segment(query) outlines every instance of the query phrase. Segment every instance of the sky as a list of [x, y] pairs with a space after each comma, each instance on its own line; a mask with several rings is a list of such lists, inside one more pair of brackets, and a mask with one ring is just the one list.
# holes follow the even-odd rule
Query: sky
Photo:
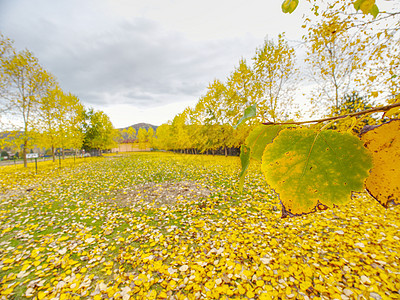
[[284, 31], [288, 40], [295, 44], [301, 37], [302, 13], [309, 8], [306, 1], [301, 1], [296, 11], [290, 15], [281, 13], [281, 0], [140, 0], [0, 0], [0, 31], [14, 42], [14, 46], [19, 50], [28, 49], [34, 53], [43, 67], [55, 76], [64, 91], [77, 95], [85, 106], [104, 111], [117, 129], [142, 122], [158, 125], [165, 123], [188, 106], [194, 106], [200, 97], [205, 94], [208, 84], [217, 78], [224, 82], [242, 57], [250, 61], [257, 48], [262, 46], [266, 38], [274, 39]]

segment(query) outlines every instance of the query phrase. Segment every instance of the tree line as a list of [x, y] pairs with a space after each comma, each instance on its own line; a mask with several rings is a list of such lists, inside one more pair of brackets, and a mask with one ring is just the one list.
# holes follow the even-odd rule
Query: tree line
[[116, 132], [108, 116], [103, 111], [95, 111], [91, 108], [85, 108], [77, 96], [62, 90], [55, 77], [41, 66], [37, 58], [28, 50], [17, 51], [14, 47], [12, 41], [0, 33], [0, 130], [2, 137], [0, 141], [0, 148], [8, 147], [15, 150], [15, 152], [21, 151], [25, 166], [27, 166], [26, 153], [33, 147], [49, 149], [54, 161], [56, 149], [64, 155], [64, 149], [69, 149], [75, 151], [79, 149], [109, 149], [115, 144], [114, 139]]
[[[311, 1], [312, 7], [308, 15], [304, 16], [303, 27], [306, 33], [297, 45], [292, 46], [282, 32], [276, 39], [266, 39], [261, 47], [257, 49], [249, 62], [242, 58], [225, 80], [214, 79], [208, 86], [205, 94], [200, 97], [195, 107], [188, 107], [167, 123], [157, 128], [155, 144], [158, 148], [193, 153], [201, 152], [206, 153], [221, 151], [227, 155], [229, 148], [237, 148], [243, 144], [250, 131], [259, 123], [282, 122], [298, 119], [307, 112], [312, 116], [332, 116], [359, 111], [376, 105], [391, 104], [399, 101], [400, 67], [399, 11], [380, 11], [378, 17], [355, 11], [353, 3], [345, 0], [334, 1]], [[257, 116], [235, 129], [235, 125], [243, 114], [244, 110], [251, 105], [256, 105]], [[311, 90], [306, 96], [306, 102], [300, 107], [295, 101], [296, 91], [305, 85]], [[373, 124], [378, 121], [369, 116], [362, 124]], [[297, 58], [297, 54], [301, 49], [305, 55], [304, 59]]]
[[118, 144], [137, 144], [138, 148], [141, 149], [145, 149], [149, 147], [153, 147], [154, 146], [154, 142], [155, 134], [154, 129], [150, 126], [147, 131], [145, 128], [140, 127], [136, 133], [136, 128], [130, 127], [119, 131], [117, 136], [115, 140]]

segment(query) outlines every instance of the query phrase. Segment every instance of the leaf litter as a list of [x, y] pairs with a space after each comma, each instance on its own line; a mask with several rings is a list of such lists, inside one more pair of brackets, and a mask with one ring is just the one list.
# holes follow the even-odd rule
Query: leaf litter
[[[49, 164], [36, 176], [32, 175], [33, 169], [1, 168], [1, 176], [8, 182], [2, 186], [6, 192], [21, 185], [43, 183], [30, 192], [22, 194], [10, 201], [3, 197], [0, 202], [0, 299], [235, 299], [398, 299], [400, 287], [399, 255], [400, 251], [399, 216], [395, 208], [384, 209], [365, 193], [360, 193], [345, 206], [291, 219], [280, 219], [276, 206], [279, 202], [273, 192], [267, 187], [259, 170], [261, 166], [250, 166], [251, 171], [245, 182], [243, 195], [237, 191], [240, 162], [238, 158], [144, 153], [111, 160], [93, 158], [73, 164], [67, 164], [61, 169]], [[175, 188], [180, 199], [169, 204], [152, 198], [162, 186], [169, 186], [173, 194]], [[184, 182], [189, 182], [200, 189], [210, 192], [196, 198], [185, 191]], [[125, 192], [120, 201], [135, 201], [130, 205], [121, 205], [116, 199]], [[149, 197], [138, 197], [139, 193]]]
[[156, 207], [160, 207], [164, 205], [172, 206], [180, 199], [187, 199], [198, 200], [206, 198], [211, 195], [211, 191], [207, 188], [195, 182], [186, 180], [181, 182], [171, 182], [155, 183], [151, 182], [135, 186], [129, 187], [117, 192], [113, 200], [118, 203], [125, 206], [134, 205], [134, 206], [138, 203], [146, 202], [152, 204]]

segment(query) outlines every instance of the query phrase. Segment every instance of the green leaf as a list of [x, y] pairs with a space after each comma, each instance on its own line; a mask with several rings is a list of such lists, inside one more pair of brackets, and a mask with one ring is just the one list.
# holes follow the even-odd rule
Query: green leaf
[[353, 3], [354, 8], [358, 11], [359, 10], [361, 5], [364, 0], [358, 0]]
[[288, 212], [295, 215], [312, 212], [320, 204], [331, 207], [345, 203], [351, 198], [351, 191], [362, 191], [364, 179], [368, 177], [368, 172], [372, 165], [371, 154], [363, 147], [363, 143], [356, 137], [348, 133], [341, 133], [331, 130], [326, 130], [321, 132], [305, 128], [283, 129], [271, 144], [267, 145], [262, 158], [262, 170], [269, 185], [279, 194], [282, 204]]
[[257, 108], [256, 104], [253, 104], [245, 109], [243, 117], [242, 117], [234, 127], [235, 130], [241, 123], [242, 123], [251, 118], [256, 116], [256, 108]]
[[285, 0], [282, 4], [282, 11], [285, 13], [291, 13], [297, 8], [298, 4], [298, 0]]
[[242, 145], [241, 148], [240, 157], [242, 166], [242, 170], [240, 174], [239, 175], [240, 179], [239, 184], [239, 191], [242, 192], [243, 190], [245, 176], [247, 172], [248, 166], [249, 168], [250, 158], [250, 148], [245, 145]]
[[278, 134], [282, 129], [287, 128], [287, 126], [277, 125], [259, 125], [251, 131], [249, 135], [246, 139], [245, 144], [250, 148], [251, 152], [251, 157], [261, 162], [263, 153], [267, 144], [271, 143]]
[[374, 18], [376, 18], [379, 13], [379, 9], [376, 4], [374, 4], [370, 11], [370, 14], [373, 15]]

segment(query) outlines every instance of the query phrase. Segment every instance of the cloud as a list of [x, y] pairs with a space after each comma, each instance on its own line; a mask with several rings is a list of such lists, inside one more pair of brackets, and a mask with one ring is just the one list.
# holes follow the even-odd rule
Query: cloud
[[[261, 45], [266, 34], [284, 30], [284, 22], [276, 23], [276, 12], [270, 20], [265, 7], [279, 11], [279, 4], [272, 8], [265, 4], [265, 0], [255, 1], [251, 7], [246, 2], [224, 0], [220, 2], [208, 0], [194, 3], [181, 0], [169, 1], [147, 1], [67, 0], [52, 1], [46, 0], [15, 0], [0, 2], [0, 27], [3, 33], [14, 40], [18, 49], [28, 48], [34, 52], [43, 66], [57, 77], [64, 91], [74, 93], [88, 106], [101, 107], [105, 110], [112, 109], [114, 115], [118, 114], [114, 108], [131, 106], [133, 110], [149, 111], [150, 106], [164, 107], [165, 115], [170, 103], [194, 103], [206, 90], [207, 85], [217, 77], [224, 82], [242, 57], [249, 59], [254, 55], [255, 49]], [[279, 25], [266, 25], [272, 21]], [[281, 20], [289, 17], [278, 15]], [[169, 115], [167, 119], [172, 119], [174, 115]]]
[[250, 39], [232, 39], [209, 41], [193, 41], [177, 32], [167, 31], [157, 22], [143, 18], [135, 18], [129, 21], [124, 20], [114, 24], [111, 29], [100, 31], [76, 31], [54, 20], [41, 18], [35, 21], [28, 28], [24, 28], [24, 36], [31, 37], [26, 42], [39, 58], [41, 63], [58, 78], [64, 90], [77, 94], [84, 103], [91, 104], [111, 105], [118, 103], [128, 103], [140, 107], [149, 105], [160, 104], [163, 95], [170, 95], [172, 100], [175, 95], [185, 95], [189, 98], [199, 97], [209, 82], [216, 76], [228, 77], [227, 69], [232, 68], [232, 61], [238, 61], [242, 48], [248, 44]]

